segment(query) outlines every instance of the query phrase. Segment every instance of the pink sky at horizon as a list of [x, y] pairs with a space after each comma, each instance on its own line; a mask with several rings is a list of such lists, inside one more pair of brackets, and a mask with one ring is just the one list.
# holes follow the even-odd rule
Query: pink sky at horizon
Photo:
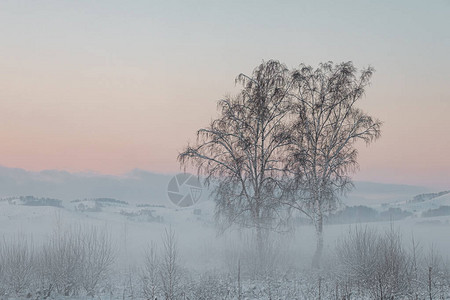
[[122, 174], [136, 168], [162, 173], [177, 173], [180, 169], [175, 157], [189, 141], [195, 141], [195, 130], [207, 125], [217, 114], [215, 102], [228, 93], [235, 93], [234, 77], [241, 72], [248, 73], [264, 59], [278, 59], [292, 68], [302, 62], [312, 65], [329, 60], [337, 62], [352, 60], [357, 67], [375, 66], [376, 72], [361, 106], [366, 112], [384, 121], [382, 137], [368, 147], [358, 145], [360, 170], [352, 177], [356, 180], [422, 185], [450, 190], [450, 91], [447, 86], [450, 76], [450, 43], [449, 22], [450, 5], [445, 2], [425, 5], [419, 2], [406, 2], [409, 6], [387, 2], [354, 4], [347, 10], [331, 2], [323, 4], [288, 2], [277, 6], [271, 2], [231, 4], [200, 2], [170, 4], [164, 3], [99, 1], [95, 3], [46, 1], [40, 2], [0, 2], [0, 138], [4, 141], [0, 151], [0, 165], [35, 171], [50, 169], [73, 171], [91, 171], [107, 174]]

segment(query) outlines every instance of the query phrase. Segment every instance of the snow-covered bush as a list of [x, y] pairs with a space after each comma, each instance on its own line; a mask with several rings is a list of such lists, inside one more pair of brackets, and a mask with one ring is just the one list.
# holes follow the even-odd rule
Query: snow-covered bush
[[359, 289], [362, 293], [366, 292], [372, 297], [378, 299], [390, 299], [399, 295], [408, 295], [411, 272], [411, 262], [409, 254], [402, 245], [402, 240], [400, 234], [391, 229], [384, 234], [380, 234], [376, 231], [365, 228], [356, 227], [341, 241], [337, 247], [337, 254], [338, 264], [340, 268], [338, 271], [339, 276], [349, 281]]
[[90, 227], [81, 231], [81, 238], [82, 256], [81, 260], [82, 264], [80, 269], [81, 273], [81, 285], [87, 294], [93, 296], [98, 285], [105, 280], [115, 259], [115, 255], [113, 251], [109, 234], [104, 230], [100, 230], [94, 227]]
[[156, 299], [161, 292], [161, 280], [159, 271], [160, 265], [157, 249], [156, 243], [152, 242], [146, 251], [145, 254], [143, 266], [141, 269], [141, 274], [142, 290], [143, 296], [147, 299]]
[[183, 271], [180, 265], [177, 241], [175, 233], [172, 229], [165, 229], [162, 239], [162, 245], [161, 250], [158, 254], [157, 245], [152, 242], [146, 251], [140, 273], [140, 277], [142, 286], [142, 295], [147, 299], [151, 299], [162, 298], [168, 300], [173, 300], [178, 299], [181, 295], [186, 293], [183, 289], [182, 275]]
[[179, 255], [178, 251], [177, 242], [174, 231], [171, 229], [167, 230], [166, 228], [162, 240], [163, 245], [160, 264], [159, 270], [161, 278], [162, 288], [163, 293], [166, 300], [175, 300], [181, 291], [180, 292], [181, 278], [181, 274], [179, 262]]
[[236, 294], [236, 288], [235, 283], [230, 276], [219, 271], [215, 269], [215, 271], [206, 272], [197, 276], [189, 282], [184, 288], [185, 292], [189, 297], [189, 299], [207, 300], [232, 299], [231, 296]]
[[94, 227], [87, 227], [76, 226], [76, 227], [58, 228], [43, 245], [40, 255], [39, 269], [41, 274], [41, 284], [46, 288], [53, 289], [59, 294], [67, 296], [75, 295], [82, 291], [89, 295], [94, 295], [97, 287], [105, 279], [114, 261], [114, 255], [109, 236], [104, 230], [100, 231]]
[[34, 251], [34, 246], [32, 240], [22, 235], [18, 235], [11, 238], [4, 238], [0, 246], [0, 292], [16, 295], [26, 292], [33, 282], [35, 272]]

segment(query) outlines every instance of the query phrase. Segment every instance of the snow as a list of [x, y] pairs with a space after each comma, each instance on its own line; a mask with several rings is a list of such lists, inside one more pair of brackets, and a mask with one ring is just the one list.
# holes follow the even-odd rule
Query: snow
[[[117, 257], [112, 277], [114, 294], [112, 298], [121, 298], [128, 288], [127, 276], [134, 278], [135, 290], [139, 284], [139, 268], [142, 267], [145, 251], [151, 242], [156, 242], [159, 252], [162, 248], [162, 235], [166, 229], [173, 230], [176, 234], [182, 268], [198, 283], [210, 280], [216, 289], [222, 285], [235, 290], [238, 261], [241, 261], [243, 270], [251, 270], [254, 259], [254, 253], [248, 250], [252, 248], [252, 236], [250, 230], [238, 230], [234, 228], [220, 235], [214, 226], [214, 202], [207, 199], [208, 192], [204, 191], [202, 199], [194, 206], [186, 208], [179, 208], [173, 205], [167, 197], [155, 199], [116, 198], [120, 201], [96, 201], [91, 194], [85, 197], [66, 197], [62, 202], [62, 207], [44, 206], [28, 206], [18, 197], [10, 197], [0, 201], [0, 235], [6, 238], [21, 234], [33, 238], [34, 244], [38, 245], [47, 239], [59, 226], [90, 225], [106, 229], [110, 234]], [[386, 232], [393, 226], [403, 235], [405, 247], [410, 247], [412, 237], [421, 244], [424, 253], [433, 247], [437, 252], [446, 254], [450, 248], [450, 239], [446, 238], [450, 227], [450, 216], [424, 218], [420, 215], [427, 210], [450, 204], [450, 193], [427, 201], [414, 203], [410, 201], [417, 191], [424, 192], [421, 187], [384, 186], [379, 184], [380, 192], [375, 189], [376, 185], [363, 184], [360, 190], [356, 190], [348, 203], [367, 205], [381, 211], [391, 207], [413, 212], [413, 215], [400, 221], [343, 225], [326, 225], [325, 230], [325, 257], [333, 258], [336, 244], [356, 226], [376, 228], [379, 233]], [[289, 299], [290, 295], [303, 295], [303, 299], [317, 296], [317, 281], [321, 274], [310, 274], [310, 263], [315, 247], [315, 233], [312, 226], [302, 225], [293, 232], [271, 234], [270, 247], [272, 253], [265, 262], [272, 266], [274, 272], [264, 278], [256, 280], [243, 273], [242, 293], [245, 299], [268, 299], [268, 294], [277, 295], [282, 299]], [[161, 183], [154, 195], [163, 195], [167, 185]], [[365, 195], [360, 202], [356, 202], [357, 195]], [[327, 286], [327, 293], [333, 293], [331, 286]], [[107, 294], [101, 294], [101, 299], [112, 296]], [[208, 291], [205, 287], [198, 286], [199, 290]], [[52, 174], [46, 174], [48, 182], [55, 182], [47, 177]], [[403, 197], [400, 202], [399, 194]], [[385, 201], [392, 201], [385, 205]]]

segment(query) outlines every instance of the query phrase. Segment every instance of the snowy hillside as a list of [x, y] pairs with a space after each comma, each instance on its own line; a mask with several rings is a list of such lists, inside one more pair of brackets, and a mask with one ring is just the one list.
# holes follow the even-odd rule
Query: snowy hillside
[[[412, 212], [417, 216], [426, 216], [426, 213], [431, 210], [431, 211], [436, 210], [442, 207], [450, 207], [450, 194], [447, 194], [427, 200], [419, 202], [408, 201], [399, 204], [398, 207], [402, 207], [405, 210]], [[450, 215], [450, 212], [446, 215]]]
[[373, 205], [406, 201], [412, 199], [415, 195], [428, 192], [429, 188], [418, 186], [405, 185], [391, 184], [386, 184], [370, 182], [358, 182], [354, 182], [355, 188], [346, 195], [342, 200], [346, 205]]

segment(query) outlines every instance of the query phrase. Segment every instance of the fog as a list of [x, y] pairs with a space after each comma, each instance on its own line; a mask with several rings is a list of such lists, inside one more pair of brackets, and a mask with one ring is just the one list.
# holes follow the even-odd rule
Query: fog
[[[380, 292], [405, 298], [430, 298], [447, 297], [450, 286], [448, 258], [450, 221], [450, 214], [426, 215], [450, 203], [450, 193], [431, 194], [429, 189], [423, 187], [357, 182], [355, 190], [341, 200], [341, 205], [335, 217], [329, 216], [324, 228], [324, 252], [320, 269], [312, 268], [311, 263], [316, 246], [316, 229], [300, 214], [292, 215], [288, 226], [266, 232], [263, 249], [258, 249], [253, 228], [244, 229], [233, 225], [222, 233], [216, 225], [214, 214], [215, 204], [210, 198], [208, 189], [204, 186], [201, 196], [193, 206], [177, 207], [166, 194], [171, 176], [140, 172], [141, 177], [127, 175], [107, 178], [101, 175], [65, 173], [63, 177], [57, 172], [28, 173], [24, 171], [12, 170], [10, 175], [4, 167], [2, 177], [16, 176], [19, 171], [23, 180], [16, 190], [11, 186], [0, 202], [2, 244], [0, 248], [0, 291], [4, 297], [94, 297], [113, 299], [138, 299], [165, 298], [167, 293], [173, 293], [172, 299], [251, 299], [309, 299], [354, 298], [380, 299]], [[380, 273], [369, 271], [368, 260], [360, 255], [371, 251], [371, 255], [391, 255], [399, 265], [391, 268], [378, 266]], [[135, 185], [150, 186], [152, 192], [148, 197], [138, 198], [134, 192], [128, 193], [132, 181]], [[99, 182], [111, 181], [115, 189], [107, 191], [90, 189]], [[43, 182], [41, 176], [45, 176], [45, 189], [38, 191], [34, 182]], [[54, 197], [68, 186], [64, 200]], [[372, 274], [366, 278], [359, 272], [358, 267]], [[393, 235], [399, 244], [386, 244]], [[377, 279], [380, 274], [391, 278], [385, 282]], [[34, 192], [38, 195], [20, 195], [21, 191]], [[355, 257], [351, 250], [357, 249], [359, 254]], [[44, 197], [46, 189], [52, 197]], [[380, 243], [372, 247], [368, 241]]]

